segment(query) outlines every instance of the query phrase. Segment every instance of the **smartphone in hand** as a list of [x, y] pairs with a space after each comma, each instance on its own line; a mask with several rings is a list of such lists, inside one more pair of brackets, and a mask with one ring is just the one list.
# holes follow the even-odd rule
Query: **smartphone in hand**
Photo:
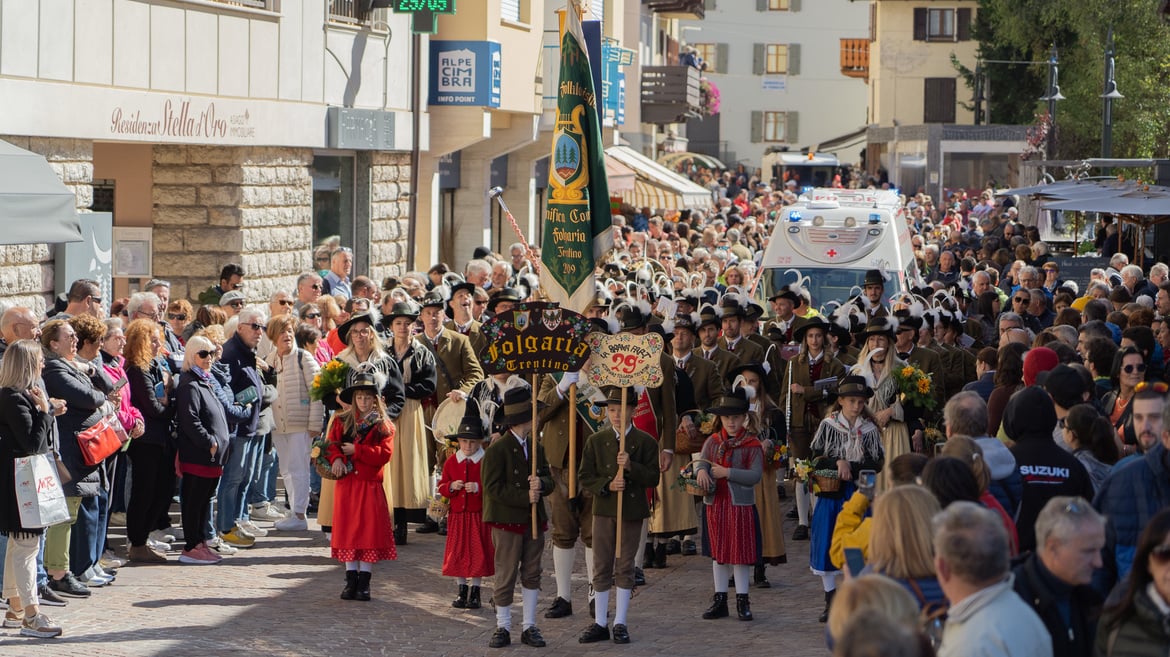
[[867, 469], [860, 471], [857, 485], [862, 488], [873, 488], [876, 484], [876, 471]]
[[864, 558], [862, 552], [859, 548], [845, 548], [844, 553], [845, 561], [851, 577], [855, 578], [860, 576], [865, 566]]

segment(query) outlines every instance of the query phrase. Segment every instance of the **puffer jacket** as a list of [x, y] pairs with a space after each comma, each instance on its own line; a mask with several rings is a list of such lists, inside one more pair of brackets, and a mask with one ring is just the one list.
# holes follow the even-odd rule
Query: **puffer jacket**
[[294, 348], [282, 359], [275, 350], [269, 356], [267, 361], [277, 372], [276, 397], [272, 405], [274, 425], [273, 434], [287, 434], [303, 432], [318, 433], [323, 429], [324, 407], [320, 400], [310, 400], [310, 393], [312, 382], [320, 370], [320, 366], [312, 354], [300, 348]]
[[1139, 537], [1142, 531], [1155, 514], [1170, 505], [1170, 454], [1160, 442], [1142, 456], [1114, 469], [1103, 484], [1094, 501], [1094, 507], [1107, 518], [1106, 545], [1104, 552], [1104, 567], [1095, 574], [1095, 585], [1099, 591], [1109, 591], [1113, 584], [1125, 578], [1131, 568]]
[[60, 456], [72, 479], [63, 489], [66, 497], [95, 497], [106, 484], [104, 468], [86, 465], [77, 440], [78, 433], [96, 424], [113, 406], [107, 403], [106, 396], [111, 391], [113, 386], [101, 367], [95, 367], [88, 363], [81, 365], [91, 371], [88, 375], [55, 353], [46, 350], [43, 374], [46, 390], [50, 397], [64, 400], [67, 405], [67, 411], [56, 419], [60, 438]]

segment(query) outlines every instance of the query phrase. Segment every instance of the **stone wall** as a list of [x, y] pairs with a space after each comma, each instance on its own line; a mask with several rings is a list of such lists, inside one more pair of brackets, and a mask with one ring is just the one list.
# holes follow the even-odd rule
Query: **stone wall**
[[[0, 246], [0, 305], [7, 307], [21, 305], [32, 308], [35, 313], [43, 314], [54, 295], [54, 273], [52, 247], [45, 244]], [[76, 194], [78, 210], [87, 210], [92, 206], [93, 155], [92, 142], [87, 140], [29, 137], [0, 136], [4, 140], [18, 147], [43, 155], [60, 178]]]
[[217, 282], [220, 269], [228, 262], [241, 263], [247, 273], [244, 290], [250, 302], [265, 302], [276, 289], [294, 290], [296, 275], [311, 268], [312, 183], [309, 168], [313, 159], [310, 149], [161, 145], [154, 147], [154, 275], [172, 282], [172, 298], [184, 297], [194, 300], [202, 290]]
[[[410, 155], [404, 153], [374, 152], [371, 161], [371, 242], [369, 254], [369, 276], [379, 285], [386, 276], [398, 277], [406, 273], [406, 262], [408, 246], [409, 198], [405, 196], [410, 190]], [[417, 262], [415, 267], [424, 271], [434, 263]], [[419, 193], [430, 193], [423, 189]]]

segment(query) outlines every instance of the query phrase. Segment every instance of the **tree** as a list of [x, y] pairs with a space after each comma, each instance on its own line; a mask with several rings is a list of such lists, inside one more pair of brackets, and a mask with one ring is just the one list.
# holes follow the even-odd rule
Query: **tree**
[[[1114, 31], [1117, 86], [1126, 97], [1113, 103], [1114, 157], [1167, 157], [1170, 147], [1170, 30], [1157, 18], [1155, 0], [1078, 0], [1074, 2], [1053, 2], [1049, 0], [981, 0], [972, 33], [979, 42], [980, 59], [1046, 61], [1053, 44], [1059, 50], [1059, 87], [1066, 100], [1057, 103], [1057, 158], [1068, 159], [1100, 156], [1104, 50], [1109, 27]], [[997, 123], [1032, 124], [1034, 114], [1045, 111], [1046, 103], [1038, 99], [1047, 92], [1047, 65], [989, 65], [985, 66], [990, 81], [990, 119]], [[970, 88], [974, 88], [972, 71], [959, 67]]]

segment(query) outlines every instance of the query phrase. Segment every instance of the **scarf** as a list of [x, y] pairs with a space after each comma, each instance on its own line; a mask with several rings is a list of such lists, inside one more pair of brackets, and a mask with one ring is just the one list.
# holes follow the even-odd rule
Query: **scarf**
[[718, 434], [719, 438], [715, 450], [714, 458], [717, 464], [726, 467], [731, 467], [731, 452], [741, 447], [753, 447], [762, 448], [756, 435], [747, 433], [746, 429], [742, 429], [737, 436], [729, 436], [725, 428], [721, 428]]
[[873, 422], [864, 417], [860, 417], [851, 426], [841, 412], [837, 412], [824, 419], [821, 423], [811, 444], [811, 448], [833, 459], [843, 458], [851, 463], [861, 463], [868, 457], [875, 461], [881, 460], [883, 453], [881, 442], [881, 433]]

